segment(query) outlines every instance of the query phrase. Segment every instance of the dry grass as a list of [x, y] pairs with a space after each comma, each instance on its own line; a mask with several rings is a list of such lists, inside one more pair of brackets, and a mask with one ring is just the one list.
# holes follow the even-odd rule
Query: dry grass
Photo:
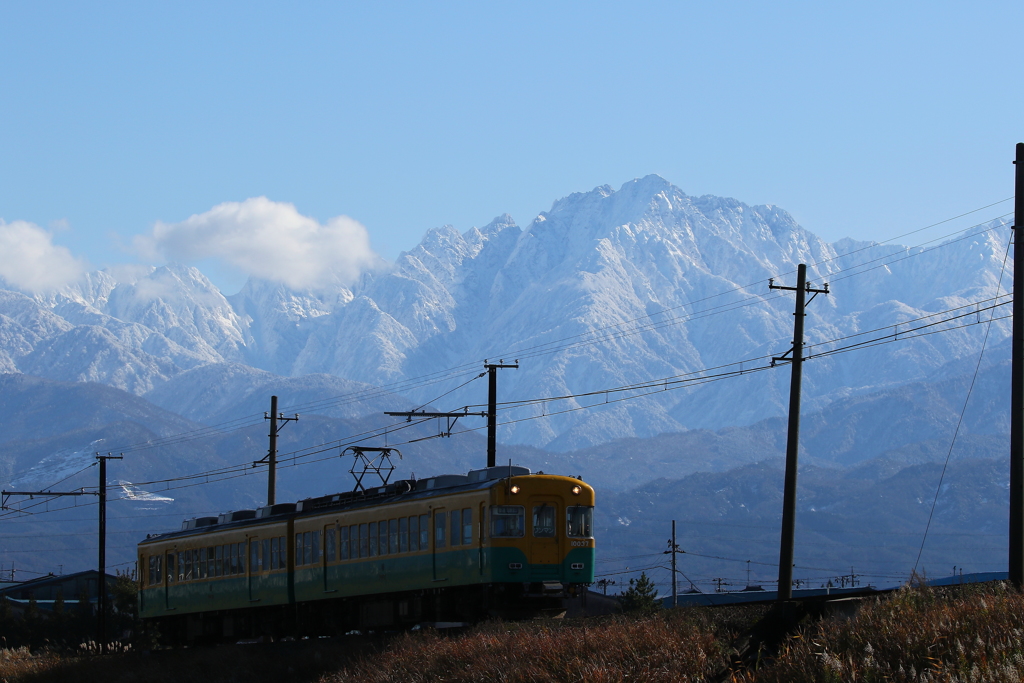
[[735, 676], [734, 681], [795, 683], [843, 681], [944, 682], [989, 682], [1020, 681], [1024, 672], [1024, 595], [1001, 584], [950, 589], [905, 588], [886, 598], [879, 598], [865, 605], [852, 620], [824, 620], [787, 641], [777, 658], [757, 671]]
[[[205, 681], [336, 683], [410, 681], [541, 681], [710, 681], [727, 659], [734, 636], [752, 625], [766, 610], [757, 606], [716, 609], [686, 609], [639, 618], [615, 617], [560, 622], [490, 623], [453, 636], [427, 631], [372, 638], [349, 638], [258, 646], [229, 646], [205, 649], [120, 654], [101, 658], [41, 651], [31, 655], [26, 649], [0, 650], [0, 681], [31, 683], [62, 681], [109, 683]], [[866, 603], [854, 618], [821, 620], [785, 642], [777, 657], [763, 660], [757, 671], [737, 671], [727, 678], [737, 682], [916, 681], [1020, 681], [1024, 672], [1024, 596], [1001, 584], [953, 589], [911, 588]]]
[[636, 619], [618, 618], [589, 624], [509, 626], [491, 624], [458, 638], [449, 638], [430, 633], [404, 636], [394, 642], [387, 656], [366, 659], [349, 668], [322, 678], [322, 683], [450, 681], [454, 682], [491, 681], [504, 683], [574, 681], [597, 683], [616, 681], [703, 681], [720, 665], [723, 649], [713, 630], [696, 620], [651, 616]]

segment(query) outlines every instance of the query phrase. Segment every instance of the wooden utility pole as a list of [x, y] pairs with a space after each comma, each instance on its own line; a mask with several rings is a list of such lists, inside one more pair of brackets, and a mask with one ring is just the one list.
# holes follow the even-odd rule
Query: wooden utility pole
[[1015, 230], [1024, 225], [1024, 143], [1017, 143], [1015, 165], [1015, 211], [1013, 240], [1014, 244], [1013, 255], [1014, 260], [1011, 385], [1010, 482], [1009, 549], [1009, 579], [1019, 591], [1024, 585], [1024, 238]]
[[769, 289], [796, 291], [796, 300], [793, 345], [790, 358], [785, 354], [772, 360], [772, 366], [778, 361], [790, 360], [792, 366], [783, 508], [780, 553], [778, 596], [779, 602], [792, 600], [792, 576], [794, 548], [800, 408], [803, 353], [804, 319], [807, 293], [818, 294], [829, 294], [828, 286], [825, 282], [823, 289], [812, 289], [806, 281], [806, 264], [798, 264], [796, 288], [774, 285], [774, 279], [769, 279]]

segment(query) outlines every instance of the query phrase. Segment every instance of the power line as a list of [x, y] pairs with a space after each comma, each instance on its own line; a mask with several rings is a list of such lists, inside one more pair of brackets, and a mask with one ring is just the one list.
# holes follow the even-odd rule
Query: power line
[[[985, 333], [978, 359], [956, 427], [953, 434], [949, 448], [939, 479], [918, 553], [914, 566], [914, 574], [917, 571], [931, 525], [941, 488], [952, 453], [980, 370], [995, 313], [993, 308]], [[999, 279], [996, 286], [996, 293], [998, 297], [1010, 250], [1010, 243], [1008, 242]]]
[[[504, 354], [498, 353], [492, 356], [516, 356], [522, 359], [553, 353], [583, 345], [590, 345], [648, 331], [694, 319], [697, 315], [682, 316], [631, 330], [621, 331], [568, 346], [553, 346], [569, 340], [596, 334], [605, 330], [610, 330], [642, 320], [664, 315], [668, 312], [757, 286], [757, 281], [696, 300], [687, 302], [636, 318], [538, 345], [518, 349], [514, 347]], [[446, 380], [472, 367], [474, 363], [470, 362], [449, 369], [441, 370], [419, 377], [400, 380], [393, 383], [340, 396], [288, 407], [288, 412], [296, 412], [365, 400], [383, 395], [389, 391], [406, 391]], [[163, 445], [171, 445], [217, 433], [225, 433], [257, 424], [255, 415], [244, 417], [177, 435], [112, 449], [121, 452], [133, 452]], [[817, 266], [884, 244], [889, 241], [917, 233], [1008, 201], [1013, 197], [987, 205], [903, 234], [881, 243], [875, 243], [811, 264]], [[699, 313], [711, 314], [716, 309], [732, 310], [728, 306], [747, 305], [767, 300], [765, 297], [755, 296], [740, 301], [722, 305]], [[913, 253], [890, 262], [920, 255], [923, 251]], [[990, 228], [963, 238], [964, 239], [982, 234], [996, 228]], [[833, 282], [860, 273], [853, 273], [839, 278], [833, 277]], [[950, 235], [930, 239], [927, 244]], [[858, 264], [845, 269], [850, 270], [865, 264]], [[1005, 214], [993, 220], [998, 220], [1011, 214]], [[866, 263], [888, 258], [884, 256]], [[943, 244], [932, 248], [948, 246]]]

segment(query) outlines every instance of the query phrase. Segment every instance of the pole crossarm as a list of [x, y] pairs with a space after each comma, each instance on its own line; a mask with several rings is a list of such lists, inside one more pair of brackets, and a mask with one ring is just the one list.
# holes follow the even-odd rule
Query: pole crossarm
[[487, 417], [488, 413], [484, 412], [469, 413], [468, 409], [461, 412], [434, 412], [420, 411], [396, 412], [386, 412], [385, 415], [396, 417], [407, 417], [407, 422], [411, 422], [413, 418], [442, 418], [446, 419], [446, 429], [439, 436], [443, 436], [450, 437], [453, 429], [459, 418], [468, 416], [481, 417]]
[[91, 495], [100, 495], [99, 491], [89, 491], [79, 490], [81, 491], [65, 492], [41, 491], [0, 491], [0, 509], [5, 510], [12, 509], [7, 506], [10, 496], [27, 496], [32, 499], [36, 496], [45, 497], [72, 496]]

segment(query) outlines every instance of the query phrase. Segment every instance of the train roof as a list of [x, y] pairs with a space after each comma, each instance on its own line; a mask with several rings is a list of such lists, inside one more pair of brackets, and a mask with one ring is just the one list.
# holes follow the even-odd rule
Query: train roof
[[490, 488], [496, 481], [513, 476], [532, 475], [530, 468], [515, 466], [498, 466], [470, 471], [465, 475], [443, 475], [417, 480], [399, 480], [382, 486], [304, 499], [295, 503], [282, 503], [253, 510], [240, 510], [224, 513], [216, 517], [203, 517], [188, 519], [183, 522], [181, 530], [149, 536], [143, 543], [207, 533], [285, 519], [290, 516], [298, 517], [322, 513], [329, 510], [339, 510], [355, 509], [405, 500], [414, 500], [455, 493]]

